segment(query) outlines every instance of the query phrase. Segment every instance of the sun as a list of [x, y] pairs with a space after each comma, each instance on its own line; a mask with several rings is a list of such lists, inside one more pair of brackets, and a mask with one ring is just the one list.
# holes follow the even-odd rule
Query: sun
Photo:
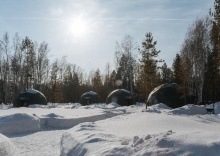
[[70, 30], [69, 31], [76, 37], [82, 37], [86, 36], [86, 35], [88, 32], [88, 24], [85, 19], [84, 19], [80, 17], [76, 18], [75, 17], [69, 26], [71, 28], [69, 28]]

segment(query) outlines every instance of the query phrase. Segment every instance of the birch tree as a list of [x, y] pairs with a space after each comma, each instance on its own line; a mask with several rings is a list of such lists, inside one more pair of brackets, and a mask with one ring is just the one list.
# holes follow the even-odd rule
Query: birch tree
[[2, 87], [2, 93], [3, 103], [7, 103], [10, 102], [10, 90], [9, 86], [10, 82], [10, 51], [9, 36], [7, 32], [3, 35], [2, 41], [1, 39], [0, 42], [0, 51], [2, 60], [1, 65], [1, 71]]
[[208, 51], [210, 44], [210, 37], [209, 33], [210, 27], [210, 20], [207, 18], [203, 18], [201, 19], [197, 19], [189, 29], [186, 35], [186, 37], [183, 46], [181, 50], [181, 56], [183, 59], [185, 58], [189, 59], [191, 66], [192, 73], [191, 78], [191, 83], [192, 93], [194, 96], [198, 96], [198, 103], [202, 102], [204, 81], [205, 66], [207, 62], [208, 58], [208, 55], [209, 51]]
[[120, 72], [122, 81], [125, 84], [121, 84], [123, 85], [127, 84], [126, 87], [127, 85], [126, 89], [127, 89], [132, 93], [133, 93], [134, 87], [134, 77], [135, 73], [136, 65], [135, 53], [137, 52], [137, 47], [135, 43], [134, 42], [132, 37], [128, 35], [126, 35], [123, 40], [119, 44], [117, 41], [116, 45], [116, 49], [115, 56], [117, 72]]

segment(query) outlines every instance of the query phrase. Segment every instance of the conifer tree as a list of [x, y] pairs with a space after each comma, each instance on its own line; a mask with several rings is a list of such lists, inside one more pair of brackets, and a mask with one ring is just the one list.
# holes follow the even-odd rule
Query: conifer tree
[[173, 74], [172, 70], [168, 67], [167, 66], [167, 65], [164, 61], [164, 63], [161, 67], [161, 82], [164, 83], [171, 83], [173, 79]]
[[212, 69], [213, 67], [213, 70], [211, 74], [212, 76], [211, 80], [212, 88], [212, 100], [213, 102], [218, 101], [220, 100], [220, 98], [216, 98], [218, 97], [216, 96], [220, 94], [220, 0], [215, 0], [214, 5], [214, 12], [209, 11], [213, 18], [213, 23], [211, 33], [212, 48], [213, 47], [210, 57], [210, 62], [213, 62]]
[[160, 52], [160, 50], [157, 50], [156, 47], [157, 41], [154, 41], [153, 38], [152, 33], [150, 32], [146, 34], [146, 38], [142, 44], [142, 49], [139, 49], [140, 52], [142, 57], [141, 56], [140, 63], [140, 71], [138, 81], [139, 85], [138, 86], [142, 88], [140, 88], [142, 93], [141, 93], [143, 97], [147, 98], [150, 93], [155, 87], [159, 85], [158, 80], [157, 71], [158, 67], [157, 64], [158, 62], [162, 62], [162, 60], [157, 60], [158, 55]]
[[173, 70], [174, 78], [174, 82], [178, 84], [181, 84], [181, 74], [180, 76], [181, 72], [181, 58], [179, 54], [178, 55], [177, 53], [172, 66]]
[[102, 86], [103, 86], [101, 78], [100, 70], [98, 69], [97, 69], [94, 74], [93, 79], [92, 77], [92, 82], [93, 90], [100, 95], [102, 94]]
[[32, 40], [27, 37], [24, 37], [26, 38], [22, 40], [21, 50], [25, 53], [25, 62], [23, 74], [25, 75], [26, 88], [28, 89], [28, 88], [32, 86], [30, 86], [32, 82], [31, 81], [33, 78], [34, 80], [35, 73], [35, 69], [36, 55], [34, 47], [34, 42], [33, 44]]
[[56, 83], [56, 85], [55, 83], [53, 87], [54, 89], [53, 95], [54, 97], [54, 101], [55, 103], [59, 103], [63, 102], [63, 98], [62, 85], [61, 83]]

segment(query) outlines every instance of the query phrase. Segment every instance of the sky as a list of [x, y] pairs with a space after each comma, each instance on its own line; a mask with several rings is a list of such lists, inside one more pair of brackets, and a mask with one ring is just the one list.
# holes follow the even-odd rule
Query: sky
[[[210, 8], [213, 8], [214, 0], [139, 0], [0, 0], [0, 39], [6, 31], [12, 39], [16, 31], [22, 39], [27, 36], [34, 41], [40, 43], [44, 41], [48, 43], [50, 50], [48, 55], [50, 60], [60, 59], [65, 55], [68, 62], [81, 67], [86, 72], [99, 68], [103, 73], [108, 62], [113, 70], [115, 67], [114, 58], [116, 42], [121, 42], [126, 35], [133, 36], [133, 42], [140, 48], [147, 32], [151, 32], [157, 44], [156, 48], [161, 51], [159, 58], [164, 59], [170, 68], [176, 54], [180, 49], [185, 37], [185, 35], [189, 27], [196, 19], [208, 15]], [[138, 55], [138, 51], [135, 53]]]

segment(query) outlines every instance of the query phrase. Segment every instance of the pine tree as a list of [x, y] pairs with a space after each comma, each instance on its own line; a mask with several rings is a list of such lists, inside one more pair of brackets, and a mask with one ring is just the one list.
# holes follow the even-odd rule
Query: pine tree
[[56, 94], [55, 92], [58, 81], [58, 60], [54, 60], [56, 61], [52, 64], [51, 73], [50, 72], [51, 76], [50, 74], [50, 80], [52, 91], [51, 93], [52, 97], [52, 102], [55, 102], [55, 98]]
[[59, 83], [54, 84], [53, 88], [54, 92], [53, 93], [54, 101], [55, 103], [59, 103], [63, 102], [63, 96], [62, 87], [62, 83], [58, 82]]
[[21, 50], [25, 53], [25, 62], [23, 74], [25, 75], [26, 88], [27, 90], [30, 86], [31, 88], [32, 83], [32, 79], [34, 79], [35, 73], [35, 66], [36, 54], [34, 49], [34, 45], [32, 41], [27, 37], [24, 37], [26, 38], [22, 40]]
[[139, 86], [140, 87], [142, 96], [146, 97], [147, 98], [150, 93], [155, 87], [159, 85], [158, 81], [158, 76], [157, 71], [158, 73], [158, 68], [157, 63], [159, 62], [163, 62], [163, 60], [157, 60], [158, 55], [160, 52], [160, 50], [157, 50], [156, 47], [157, 41], [154, 41], [153, 39], [152, 32], [151, 34], [150, 32], [146, 34], [146, 38], [142, 44], [142, 48], [143, 49], [139, 50], [142, 56], [141, 60], [140, 61], [141, 66], [140, 67], [140, 71], [138, 80]]
[[94, 74], [93, 79], [92, 77], [92, 82], [93, 90], [101, 96], [102, 92], [102, 88], [103, 86], [101, 78], [100, 70], [98, 69], [97, 69]]
[[[213, 102], [218, 101], [220, 100], [220, 98], [216, 98], [218, 97], [216, 96], [220, 94], [220, 0], [215, 0], [214, 5], [214, 12], [209, 11], [213, 18], [213, 23], [211, 33], [212, 46], [213, 48], [210, 57], [211, 57], [210, 62], [213, 62], [212, 68], [214, 68], [211, 74], [212, 74], [211, 83], [213, 87], [212, 88], [212, 100]], [[213, 56], [215, 57], [212, 57]]]
[[3, 36], [2, 40], [0, 40], [0, 58], [2, 59], [1, 66], [2, 64], [0, 76], [2, 81], [2, 93], [1, 93], [3, 103], [7, 103], [10, 102], [10, 92], [11, 92], [9, 87], [10, 75], [10, 60], [9, 62], [10, 56], [10, 52], [9, 37], [8, 33], [5, 33]]
[[[115, 70], [113, 70], [110, 75], [110, 81], [111, 91], [117, 88], [117, 85], [116, 87], [115, 83], [117, 79], [116, 76], [117, 74]], [[110, 92], [109, 91], [109, 93], [110, 93]]]
[[171, 83], [173, 79], [173, 74], [172, 70], [168, 67], [167, 66], [167, 65], [164, 61], [164, 63], [161, 67], [161, 72], [160, 76], [161, 74], [162, 83]]
[[76, 70], [76, 66], [72, 64], [67, 64], [67, 65], [63, 74], [64, 74], [63, 79], [63, 90], [64, 102], [78, 102], [80, 97], [82, 94], [82, 92], [80, 86], [79, 76]]
[[181, 58], [179, 54], [176, 54], [176, 56], [173, 62], [172, 69], [173, 67], [174, 81], [175, 83], [180, 84], [181, 84], [181, 74], [180, 76], [181, 72]]
[[216, 97], [216, 88], [215, 84], [217, 84], [217, 79], [214, 78], [216, 77], [213, 77], [217, 71], [217, 67], [215, 61], [215, 60], [217, 53], [212, 53], [214, 52], [210, 53], [208, 57], [208, 61], [206, 65], [205, 72], [204, 83], [205, 81], [204, 85], [203, 96], [204, 94], [203, 101], [207, 102], [210, 101], [216, 101], [214, 100], [218, 97]]

